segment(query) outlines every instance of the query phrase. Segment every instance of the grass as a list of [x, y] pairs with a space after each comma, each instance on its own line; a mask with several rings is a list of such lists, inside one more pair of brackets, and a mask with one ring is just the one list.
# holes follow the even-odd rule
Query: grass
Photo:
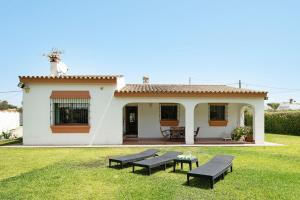
[[[131, 168], [126, 168], [122, 170], [107, 168], [108, 156], [139, 152], [145, 148], [0, 148], [0, 199], [299, 199], [300, 193], [300, 136], [293, 136], [266, 134], [266, 141], [286, 144], [286, 146], [276, 147], [181, 147], [159, 148], [163, 152], [170, 150], [190, 151], [200, 159], [200, 163], [204, 163], [217, 154], [230, 154], [236, 156], [234, 163], [234, 172], [226, 175], [224, 180], [218, 181], [215, 185], [215, 189], [211, 190], [205, 182], [198, 179], [193, 179], [190, 186], [186, 186], [186, 173], [178, 171], [173, 174], [171, 166], [167, 171], [159, 170], [150, 176], [145, 176], [141, 173], [131, 174]], [[185, 165], [185, 171], [189, 167]]]

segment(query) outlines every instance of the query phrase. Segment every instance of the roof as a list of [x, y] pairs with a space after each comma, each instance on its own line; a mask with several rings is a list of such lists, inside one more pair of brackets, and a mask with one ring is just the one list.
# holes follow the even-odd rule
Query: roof
[[281, 102], [277, 110], [300, 110], [300, 104], [296, 103], [283, 102], [282, 104]]
[[122, 75], [62, 75], [60, 76], [19, 76], [20, 81], [24, 83], [116, 83], [116, 81], [118, 77], [122, 77]]
[[165, 84], [127, 84], [126, 86], [119, 90], [115, 92], [115, 96], [171, 96], [169, 97], [176, 96], [184, 96], [182, 97], [191, 96], [233, 96], [240, 97], [245, 96], [266, 97], [268, 92], [247, 89], [241, 88], [237, 88], [224, 85], [187, 85]]

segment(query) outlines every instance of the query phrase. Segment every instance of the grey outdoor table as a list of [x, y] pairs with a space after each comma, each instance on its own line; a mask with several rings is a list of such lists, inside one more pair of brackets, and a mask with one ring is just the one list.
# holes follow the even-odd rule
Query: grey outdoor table
[[181, 171], [183, 168], [183, 163], [188, 163], [189, 165], [189, 169], [192, 170], [192, 163], [196, 163], [196, 166], [199, 167], [198, 158], [189, 159], [183, 158], [176, 158], [175, 160], [174, 158], [173, 166], [173, 170], [174, 172], [176, 168], [176, 164], [179, 163], [181, 164]]

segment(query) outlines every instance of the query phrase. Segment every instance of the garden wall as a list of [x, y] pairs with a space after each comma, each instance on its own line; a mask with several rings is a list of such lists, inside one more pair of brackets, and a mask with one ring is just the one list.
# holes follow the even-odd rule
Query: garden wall
[[14, 129], [20, 126], [20, 113], [18, 111], [12, 110], [9, 110], [5, 111], [0, 111], [0, 133], [8, 131], [12, 129]]

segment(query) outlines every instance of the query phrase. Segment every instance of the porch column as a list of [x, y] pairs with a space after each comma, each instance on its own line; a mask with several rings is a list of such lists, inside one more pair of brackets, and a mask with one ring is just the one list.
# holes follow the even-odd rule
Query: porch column
[[187, 104], [183, 105], [185, 106], [185, 140], [186, 144], [194, 144], [194, 111], [195, 105], [193, 104]]
[[245, 125], [244, 120], [245, 122], [245, 113], [244, 115], [245, 111], [245, 106], [242, 106], [240, 110], [240, 114], [239, 125], [240, 127], [244, 127]]
[[262, 101], [258, 103], [254, 106], [253, 117], [253, 127], [254, 139], [256, 144], [263, 144], [264, 142], [264, 100], [262, 100]]

